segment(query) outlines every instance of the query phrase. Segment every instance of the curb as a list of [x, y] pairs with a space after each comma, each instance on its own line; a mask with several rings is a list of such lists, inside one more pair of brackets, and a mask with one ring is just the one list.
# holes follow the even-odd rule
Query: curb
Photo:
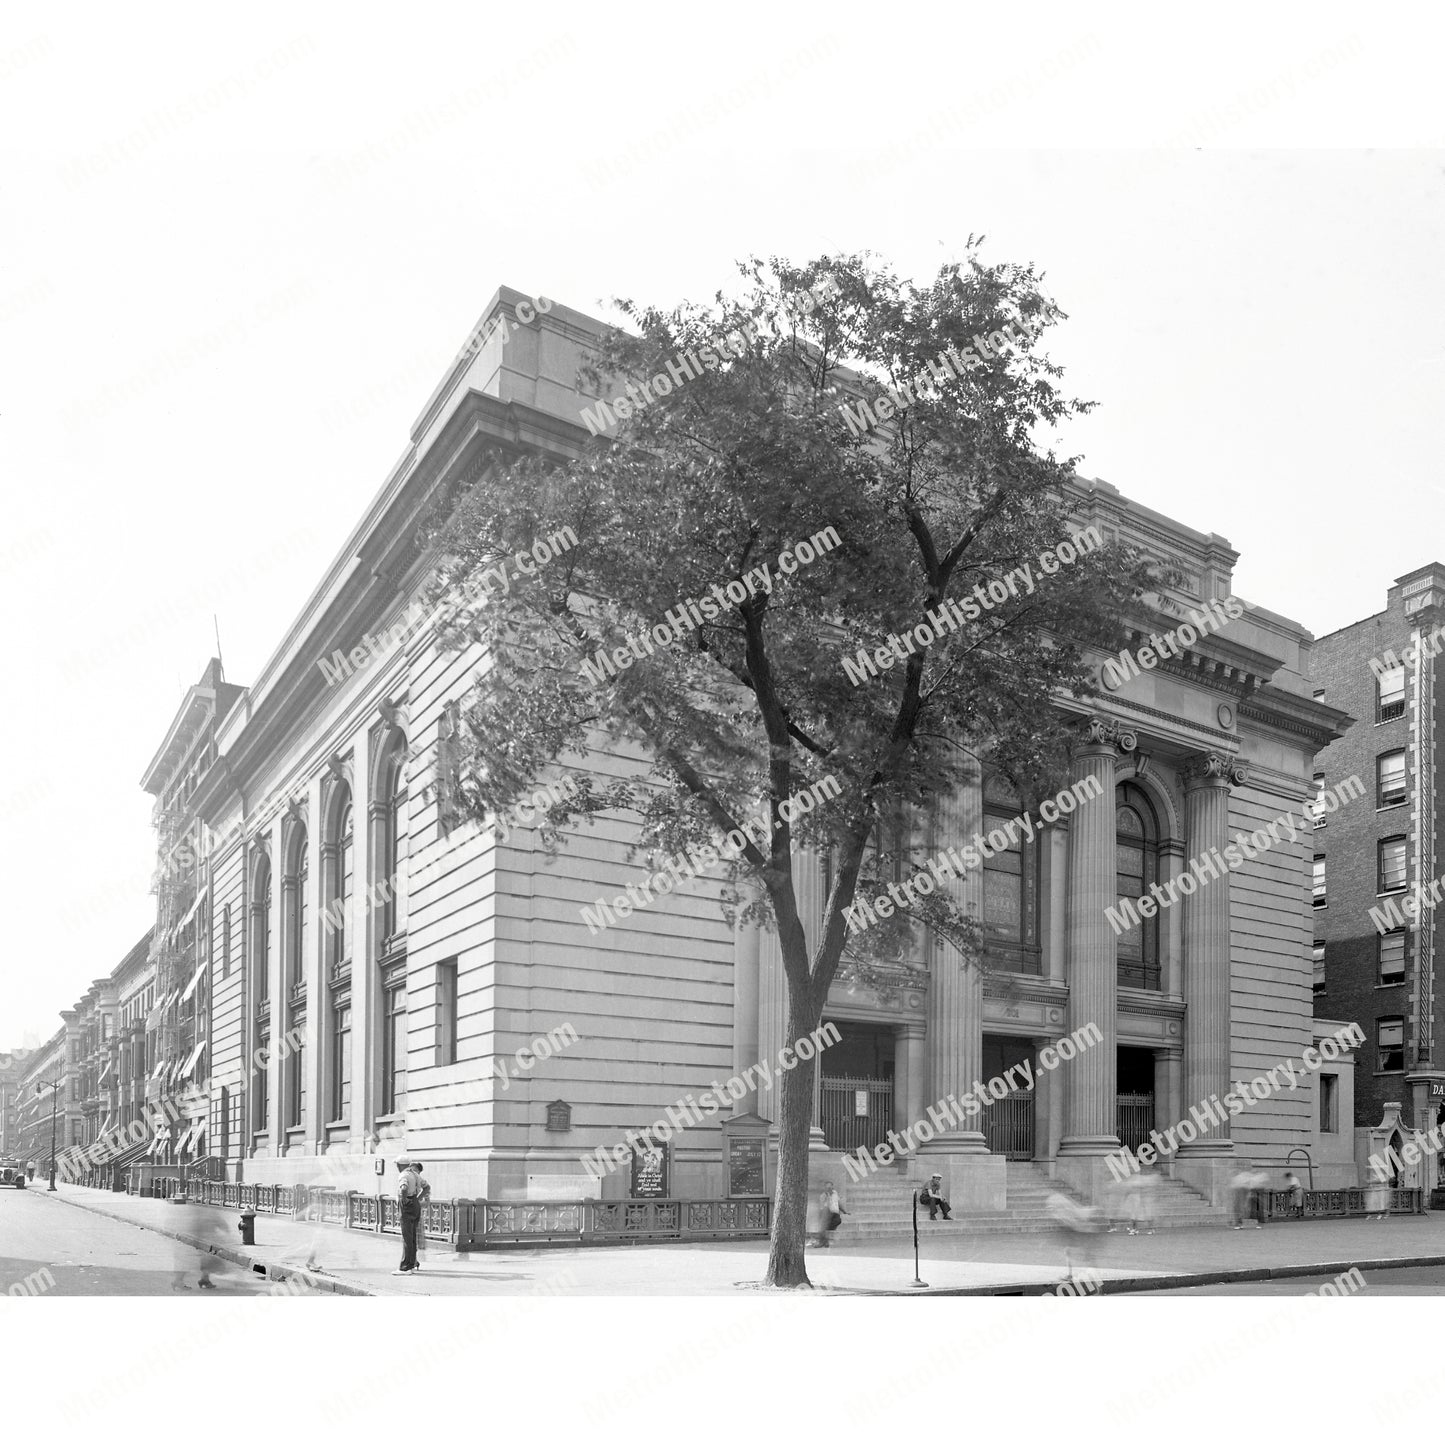
[[[1150, 1275], [1104, 1279], [1088, 1295], [1145, 1293], [1226, 1283], [1259, 1282], [1340, 1274], [1356, 1268], [1362, 1273], [1381, 1270], [1445, 1266], [1445, 1255], [1424, 1255], [1293, 1265], [1267, 1266], [1171, 1275]], [[985, 1286], [942, 1286], [929, 1288], [928, 1294], [934, 1296], [1046, 1296], [1055, 1294], [1063, 1280]], [[849, 1289], [836, 1292], [891, 1297], [918, 1297], [921, 1292], [910, 1288], [881, 1290]]]
[[57, 1192], [57, 1200], [72, 1207], [176, 1240], [200, 1251], [264, 1274], [268, 1281], [279, 1282], [294, 1278], [301, 1280], [311, 1288], [348, 1296], [377, 1297], [375, 1291], [359, 1285], [348, 1283], [328, 1274], [318, 1274], [300, 1267], [268, 1262], [237, 1247], [225, 1246], [178, 1231], [115, 1214], [86, 1202], [66, 1198]]

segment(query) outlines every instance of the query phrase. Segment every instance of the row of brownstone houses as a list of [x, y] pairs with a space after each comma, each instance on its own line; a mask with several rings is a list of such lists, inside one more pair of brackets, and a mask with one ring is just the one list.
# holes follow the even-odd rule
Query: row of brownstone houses
[[[61, 1014], [61, 1027], [36, 1050], [0, 1056], [0, 1151], [47, 1164], [53, 1101], [57, 1145], [92, 1184], [139, 1187], [185, 1175], [372, 1189], [377, 1159], [419, 1154], [439, 1195], [546, 1200], [647, 1193], [711, 1199], [762, 1196], [773, 1186], [776, 1096], [758, 1068], [786, 1047], [783, 979], [776, 938], [748, 921], [726, 922], [712, 876], [596, 932], [581, 911], [637, 881], [632, 822], [607, 816], [546, 854], [526, 821], [485, 829], [449, 809], [449, 745], [477, 655], [440, 648], [417, 603], [429, 578], [417, 524], [458, 479], [482, 473], [495, 451], [573, 458], [590, 442], [577, 370], [602, 324], [563, 305], [519, 323], [523, 294], [502, 288], [413, 427], [408, 444], [257, 677], [231, 684], [214, 658], [191, 687], [140, 780], [154, 799], [158, 845], [155, 925]], [[1317, 1186], [1354, 1183], [1373, 1149], [1444, 1118], [1432, 905], [1411, 890], [1442, 871], [1434, 744], [1441, 686], [1428, 636], [1445, 616], [1445, 568], [1431, 565], [1397, 580], [1381, 613], [1321, 639], [1260, 603], [1235, 603], [1230, 545], [1080, 477], [1071, 495], [1077, 524], [1138, 545], [1178, 579], [1127, 618], [1135, 651], [1171, 632], [1175, 641], [1087, 706], [1060, 700], [1077, 725], [1074, 778], [1095, 780], [1077, 809], [998, 850], [952, 885], [985, 923], [989, 970], [937, 971], [925, 940], [919, 958], [837, 979], [824, 1013], [839, 1037], [822, 1055], [812, 1141], [818, 1171], [843, 1179], [839, 1158], [925, 1116], [929, 1105], [1010, 1070], [1028, 1081], [921, 1144], [908, 1169], [943, 1173], [960, 1208], [1005, 1209], [1020, 1165], [1097, 1190], [1106, 1156], [1355, 1022], [1366, 1042], [1177, 1151], [1170, 1172], [1212, 1200], [1242, 1159], [1273, 1170], [1308, 1157]], [[1116, 932], [1104, 915], [1121, 898], [1159, 897], [1195, 864], [1288, 814], [1302, 826], [1213, 886]], [[727, 1078], [751, 1079], [722, 1112], [689, 1120], [630, 1169], [595, 1178], [581, 1160]], [[988, 777], [939, 805], [935, 836], [965, 840], [1019, 810], [1006, 785]], [[1054, 1072], [1031, 1065], [1086, 1022], [1101, 1041]], [[798, 867], [805, 926], [822, 917], [824, 863], [806, 856]], [[640, 761], [619, 744], [586, 760], [601, 775], [626, 777]], [[1356, 775], [1364, 793], [1328, 815], [1312, 802]], [[1409, 1183], [1433, 1187], [1433, 1155]]]

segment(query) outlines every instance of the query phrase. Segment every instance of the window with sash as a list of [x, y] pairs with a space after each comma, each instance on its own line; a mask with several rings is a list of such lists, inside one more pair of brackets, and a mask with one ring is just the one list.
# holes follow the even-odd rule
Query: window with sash
[[1405, 803], [1407, 798], [1406, 761], [1405, 751], [1401, 749], [1380, 755], [1377, 760], [1377, 807], [1391, 807]]
[[1379, 985], [1394, 985], [1404, 981], [1406, 966], [1406, 930], [1398, 929], [1377, 936], [1378, 978]]
[[1403, 717], [1405, 709], [1405, 671], [1403, 666], [1395, 666], [1378, 675], [1377, 722], [1384, 722]]
[[1377, 1072], [1401, 1072], [1404, 1068], [1404, 1021], [1402, 1017], [1385, 1017], [1377, 1020]]
[[[1037, 833], [1031, 841], [1016, 826], [1006, 847], [998, 848], [989, 842], [990, 856], [983, 860], [984, 926], [984, 955], [993, 967], [1006, 971], [1035, 974], [1041, 973], [1039, 889], [1040, 866]], [[986, 840], [991, 833], [997, 842], [1023, 810], [1018, 794], [1004, 779], [994, 776], [985, 779], [983, 832]]]
[[[1136, 784], [1124, 784], [1116, 788], [1116, 892], [1119, 899], [1135, 901], [1148, 895], [1159, 876], [1159, 829], [1157, 816], [1145, 793]], [[1157, 912], [1153, 918], [1144, 918], [1117, 936], [1118, 982], [1124, 986], [1157, 990], [1160, 985], [1159, 952], [1159, 918]]]
[[1406, 886], [1407, 873], [1406, 864], [1406, 839], [1403, 835], [1381, 840], [1378, 845], [1378, 893], [1385, 893], [1402, 889]]

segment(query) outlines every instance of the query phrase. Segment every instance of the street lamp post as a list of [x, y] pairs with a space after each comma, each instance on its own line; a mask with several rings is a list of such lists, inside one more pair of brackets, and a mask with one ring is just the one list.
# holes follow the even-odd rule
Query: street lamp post
[[36, 1086], [36, 1093], [48, 1086], [52, 1091], [51, 1138], [48, 1192], [56, 1192], [56, 1103], [58, 1090], [64, 1080], [59, 1079], [51, 1081], [40, 1081]]

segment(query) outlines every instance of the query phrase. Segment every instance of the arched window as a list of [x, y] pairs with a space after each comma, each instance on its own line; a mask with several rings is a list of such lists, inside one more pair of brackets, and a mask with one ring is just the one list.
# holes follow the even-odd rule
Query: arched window
[[[1136, 784], [1128, 783], [1116, 787], [1116, 809], [1117, 891], [1119, 898], [1134, 901], [1147, 895], [1159, 877], [1159, 829], [1157, 816], [1146, 794]], [[1156, 911], [1154, 918], [1146, 918], [1119, 934], [1117, 941], [1118, 982], [1122, 985], [1155, 990], [1160, 988], [1159, 947], [1159, 917]]]
[[285, 976], [288, 995], [294, 986], [305, 983], [305, 945], [307, 926], [306, 892], [309, 875], [309, 852], [306, 828], [298, 826], [292, 836], [285, 890], [287, 909], [287, 946], [285, 964]]
[[385, 833], [385, 892], [381, 933], [382, 941], [389, 940], [404, 930], [406, 922], [406, 875], [408, 840], [408, 815], [405, 740], [400, 738], [393, 749], [387, 777]]
[[1014, 822], [1024, 810], [1020, 796], [1004, 778], [992, 774], [985, 779], [983, 790], [984, 823], [983, 830], [988, 851], [983, 864], [984, 926], [985, 956], [993, 966], [1005, 971], [1038, 974], [1041, 970], [1039, 887], [1040, 861], [1036, 839], [1027, 838]]
[[258, 861], [252, 897], [252, 959], [255, 981], [254, 988], [257, 1007], [254, 1035], [255, 1065], [252, 1072], [252, 1131], [257, 1134], [267, 1133], [269, 1126], [269, 1067], [262, 1061], [269, 1050], [271, 1031], [269, 1008], [269, 981], [272, 950], [272, 873], [269, 859], [263, 854]]
[[327, 843], [328, 870], [322, 875], [328, 893], [321, 919], [328, 937], [324, 955], [330, 968], [351, 958], [351, 940], [347, 930], [351, 909], [351, 891], [354, 885], [354, 829], [351, 823], [351, 789], [341, 786], [331, 806], [332, 828]]
[[308, 914], [306, 896], [309, 877], [309, 850], [306, 829], [298, 824], [290, 839], [289, 866], [285, 889], [287, 909], [287, 955], [284, 963], [286, 1044], [284, 1058], [285, 1125], [289, 1129], [299, 1129], [305, 1122], [306, 1078], [304, 1039], [306, 1021], [305, 966]]
[[380, 941], [380, 969], [382, 1054], [380, 1113], [383, 1117], [404, 1113], [407, 1085], [406, 954], [404, 940], [407, 916], [408, 801], [406, 767], [406, 738], [397, 732], [388, 754], [379, 795], [382, 802], [382, 855]]
[[328, 808], [332, 821], [327, 842], [325, 881], [328, 896], [323, 913], [326, 934], [325, 955], [328, 967], [328, 1023], [323, 1038], [327, 1086], [325, 1117], [330, 1122], [340, 1124], [349, 1122], [352, 1063], [351, 1036], [351, 937], [348, 928], [354, 885], [354, 814], [349, 787], [342, 782], [333, 793]]
[[257, 1002], [265, 1001], [269, 996], [270, 961], [272, 953], [272, 880], [269, 860], [263, 856], [258, 862], [253, 898], [253, 965], [255, 972]]

